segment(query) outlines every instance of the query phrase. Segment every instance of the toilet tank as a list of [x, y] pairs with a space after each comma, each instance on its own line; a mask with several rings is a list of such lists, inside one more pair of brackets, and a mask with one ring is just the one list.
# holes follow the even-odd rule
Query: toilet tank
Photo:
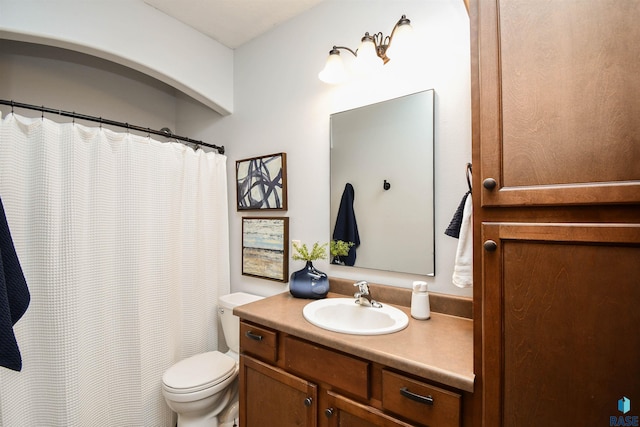
[[239, 318], [233, 314], [233, 308], [242, 305], [265, 298], [263, 297], [242, 292], [238, 292], [220, 296], [218, 300], [219, 310], [221, 322], [226, 343], [230, 349], [236, 353], [239, 353]]

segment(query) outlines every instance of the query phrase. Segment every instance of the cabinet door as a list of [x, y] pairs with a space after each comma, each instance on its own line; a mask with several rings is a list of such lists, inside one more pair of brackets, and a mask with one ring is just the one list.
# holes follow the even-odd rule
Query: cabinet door
[[240, 424], [244, 427], [293, 427], [298, 426], [315, 427], [317, 418], [317, 386], [282, 370], [246, 356], [240, 356]]
[[478, 44], [473, 46], [477, 67], [474, 77], [475, 93], [479, 95], [474, 104], [475, 109], [474, 144], [480, 143], [480, 159], [474, 157], [474, 173], [478, 172], [484, 187], [480, 189], [482, 206], [508, 206], [611, 203], [640, 202], [640, 44], [640, 1], [593, 0], [585, 1], [478, 0], [472, 9], [474, 32]]
[[482, 227], [483, 327], [483, 391], [485, 403], [484, 423], [489, 426], [610, 425], [610, 417], [619, 415], [617, 401], [622, 398], [640, 401], [640, 265], [640, 224], [560, 224], [484, 223]]
[[329, 427], [413, 427], [413, 424], [408, 424], [384, 413], [372, 407], [359, 403], [331, 391], [327, 391], [328, 396], [327, 401], [329, 406], [325, 411], [325, 415], [329, 421]]

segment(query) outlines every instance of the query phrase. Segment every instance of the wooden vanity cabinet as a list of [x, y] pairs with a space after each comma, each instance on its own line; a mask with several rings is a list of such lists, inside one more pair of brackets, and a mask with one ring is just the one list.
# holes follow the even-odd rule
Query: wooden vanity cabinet
[[639, 2], [598, 0], [582, 1], [478, 0], [470, 2], [472, 64], [474, 248], [474, 359], [477, 397], [483, 398], [473, 422], [478, 426], [609, 425], [611, 416], [619, 415], [616, 404], [619, 398], [640, 399], [640, 310], [636, 309], [640, 298], [640, 109]]
[[[248, 322], [242, 320], [240, 343], [241, 348], [240, 393], [240, 422], [243, 427], [297, 426], [344, 427], [413, 427], [418, 426], [461, 427], [461, 394], [412, 376], [354, 356]], [[275, 356], [272, 348], [274, 344], [277, 349]]]

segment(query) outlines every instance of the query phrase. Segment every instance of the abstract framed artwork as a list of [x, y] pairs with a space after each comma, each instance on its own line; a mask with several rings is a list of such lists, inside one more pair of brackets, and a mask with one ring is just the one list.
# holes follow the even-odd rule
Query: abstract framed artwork
[[242, 217], [242, 274], [286, 283], [288, 279], [288, 217]]
[[237, 211], [248, 210], [274, 210], [287, 211], [287, 205], [286, 152], [245, 159], [236, 161], [237, 207]]

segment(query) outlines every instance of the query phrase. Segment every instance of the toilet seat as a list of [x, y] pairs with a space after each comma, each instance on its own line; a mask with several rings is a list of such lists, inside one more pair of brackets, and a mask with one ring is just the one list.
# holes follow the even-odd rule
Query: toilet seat
[[223, 382], [237, 373], [237, 363], [231, 358], [217, 351], [210, 351], [212, 352], [201, 353], [178, 362], [167, 370], [162, 377], [164, 389], [172, 393], [181, 394], [192, 393], [207, 389]]

